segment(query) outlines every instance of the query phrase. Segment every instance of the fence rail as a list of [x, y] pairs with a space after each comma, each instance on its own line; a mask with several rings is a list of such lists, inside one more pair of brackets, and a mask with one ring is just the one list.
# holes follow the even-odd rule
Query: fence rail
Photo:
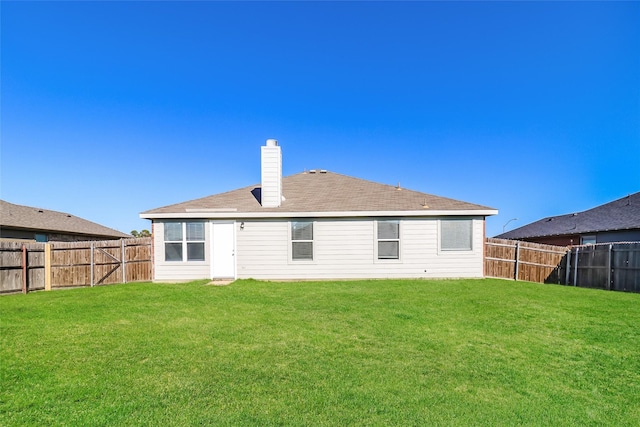
[[548, 283], [555, 283], [573, 286], [632, 292], [640, 292], [640, 242], [623, 242], [576, 246], [569, 248], [518, 241], [491, 238], [487, 238], [485, 246], [485, 276]]
[[564, 283], [569, 285], [619, 291], [640, 292], [640, 242], [631, 242], [627, 243], [608, 243], [573, 247], [567, 257], [567, 269]]
[[569, 249], [563, 247], [503, 239], [487, 238], [485, 245], [485, 275], [487, 276], [546, 283], [561, 283], [563, 268], [562, 261]]
[[102, 241], [33, 243], [9, 242], [0, 242], [0, 292], [10, 292], [80, 286], [92, 286], [105, 284], [152, 280], [152, 255], [151, 238], [133, 238], [129, 239]]

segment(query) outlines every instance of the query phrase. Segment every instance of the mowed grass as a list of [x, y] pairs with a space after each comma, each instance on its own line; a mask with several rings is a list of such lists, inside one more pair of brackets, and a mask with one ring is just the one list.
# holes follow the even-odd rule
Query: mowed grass
[[487, 279], [428, 281], [421, 280], [277, 283], [242, 280], [225, 287], [207, 286], [204, 281], [185, 284], [131, 284], [1, 297], [0, 425], [403, 425], [640, 425], [640, 295]]

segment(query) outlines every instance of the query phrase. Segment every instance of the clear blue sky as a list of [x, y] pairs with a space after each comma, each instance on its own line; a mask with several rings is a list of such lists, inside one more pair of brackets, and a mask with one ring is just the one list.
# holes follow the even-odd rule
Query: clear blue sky
[[67, 212], [127, 232], [151, 227], [137, 216], [142, 211], [260, 182], [260, 147], [268, 137], [281, 141], [285, 175], [317, 168], [494, 207], [501, 213], [487, 220], [487, 235], [499, 234], [507, 220], [517, 217], [508, 229], [548, 216], [583, 210], [640, 191], [640, 2], [453, 2], [318, 2], [314, 3], [130, 2], [1, 2], [1, 198], [10, 202]]

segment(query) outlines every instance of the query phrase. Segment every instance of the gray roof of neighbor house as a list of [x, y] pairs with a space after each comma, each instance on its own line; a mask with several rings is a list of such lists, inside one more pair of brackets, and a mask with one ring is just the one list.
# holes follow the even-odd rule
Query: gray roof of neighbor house
[[66, 213], [38, 208], [13, 204], [0, 199], [0, 227], [53, 232], [70, 234], [112, 238], [124, 238], [132, 236], [84, 219]]
[[146, 211], [140, 215], [144, 218], [160, 217], [164, 214], [183, 214], [208, 211], [210, 216], [227, 212], [226, 217], [241, 214], [263, 214], [270, 216], [280, 213], [284, 214], [366, 212], [381, 212], [420, 211], [427, 215], [431, 212], [440, 211], [473, 211], [489, 215], [497, 213], [494, 209], [479, 205], [396, 187], [325, 171], [308, 171], [282, 178], [282, 192], [284, 199], [279, 208], [263, 208], [260, 203], [260, 184]]
[[512, 239], [518, 239], [566, 235], [574, 235], [607, 231], [636, 229], [640, 229], [640, 192], [619, 199], [581, 212], [545, 218], [502, 234], [496, 236], [497, 238]]

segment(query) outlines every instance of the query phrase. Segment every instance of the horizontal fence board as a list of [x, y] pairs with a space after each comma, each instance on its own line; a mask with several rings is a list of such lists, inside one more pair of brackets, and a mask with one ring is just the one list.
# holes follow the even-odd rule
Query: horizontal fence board
[[535, 243], [492, 238], [487, 238], [485, 244], [485, 276], [496, 277], [545, 283], [560, 283], [562, 262], [569, 248]]
[[29, 290], [44, 289], [46, 280], [45, 266], [46, 262], [45, 246], [50, 247], [50, 282], [52, 288], [86, 286], [127, 282], [152, 280], [152, 238], [133, 238], [122, 240], [42, 243], [0, 242], [0, 292], [16, 292], [22, 289], [24, 267], [22, 251], [23, 245], [27, 251], [27, 281]]
[[583, 287], [640, 293], [640, 242], [619, 242], [573, 247], [571, 253], [571, 264], [567, 284]]
[[576, 246], [570, 248], [501, 239], [487, 238], [485, 244], [485, 276], [548, 283], [556, 283], [589, 288], [633, 292], [640, 292], [640, 242], [623, 242]]

